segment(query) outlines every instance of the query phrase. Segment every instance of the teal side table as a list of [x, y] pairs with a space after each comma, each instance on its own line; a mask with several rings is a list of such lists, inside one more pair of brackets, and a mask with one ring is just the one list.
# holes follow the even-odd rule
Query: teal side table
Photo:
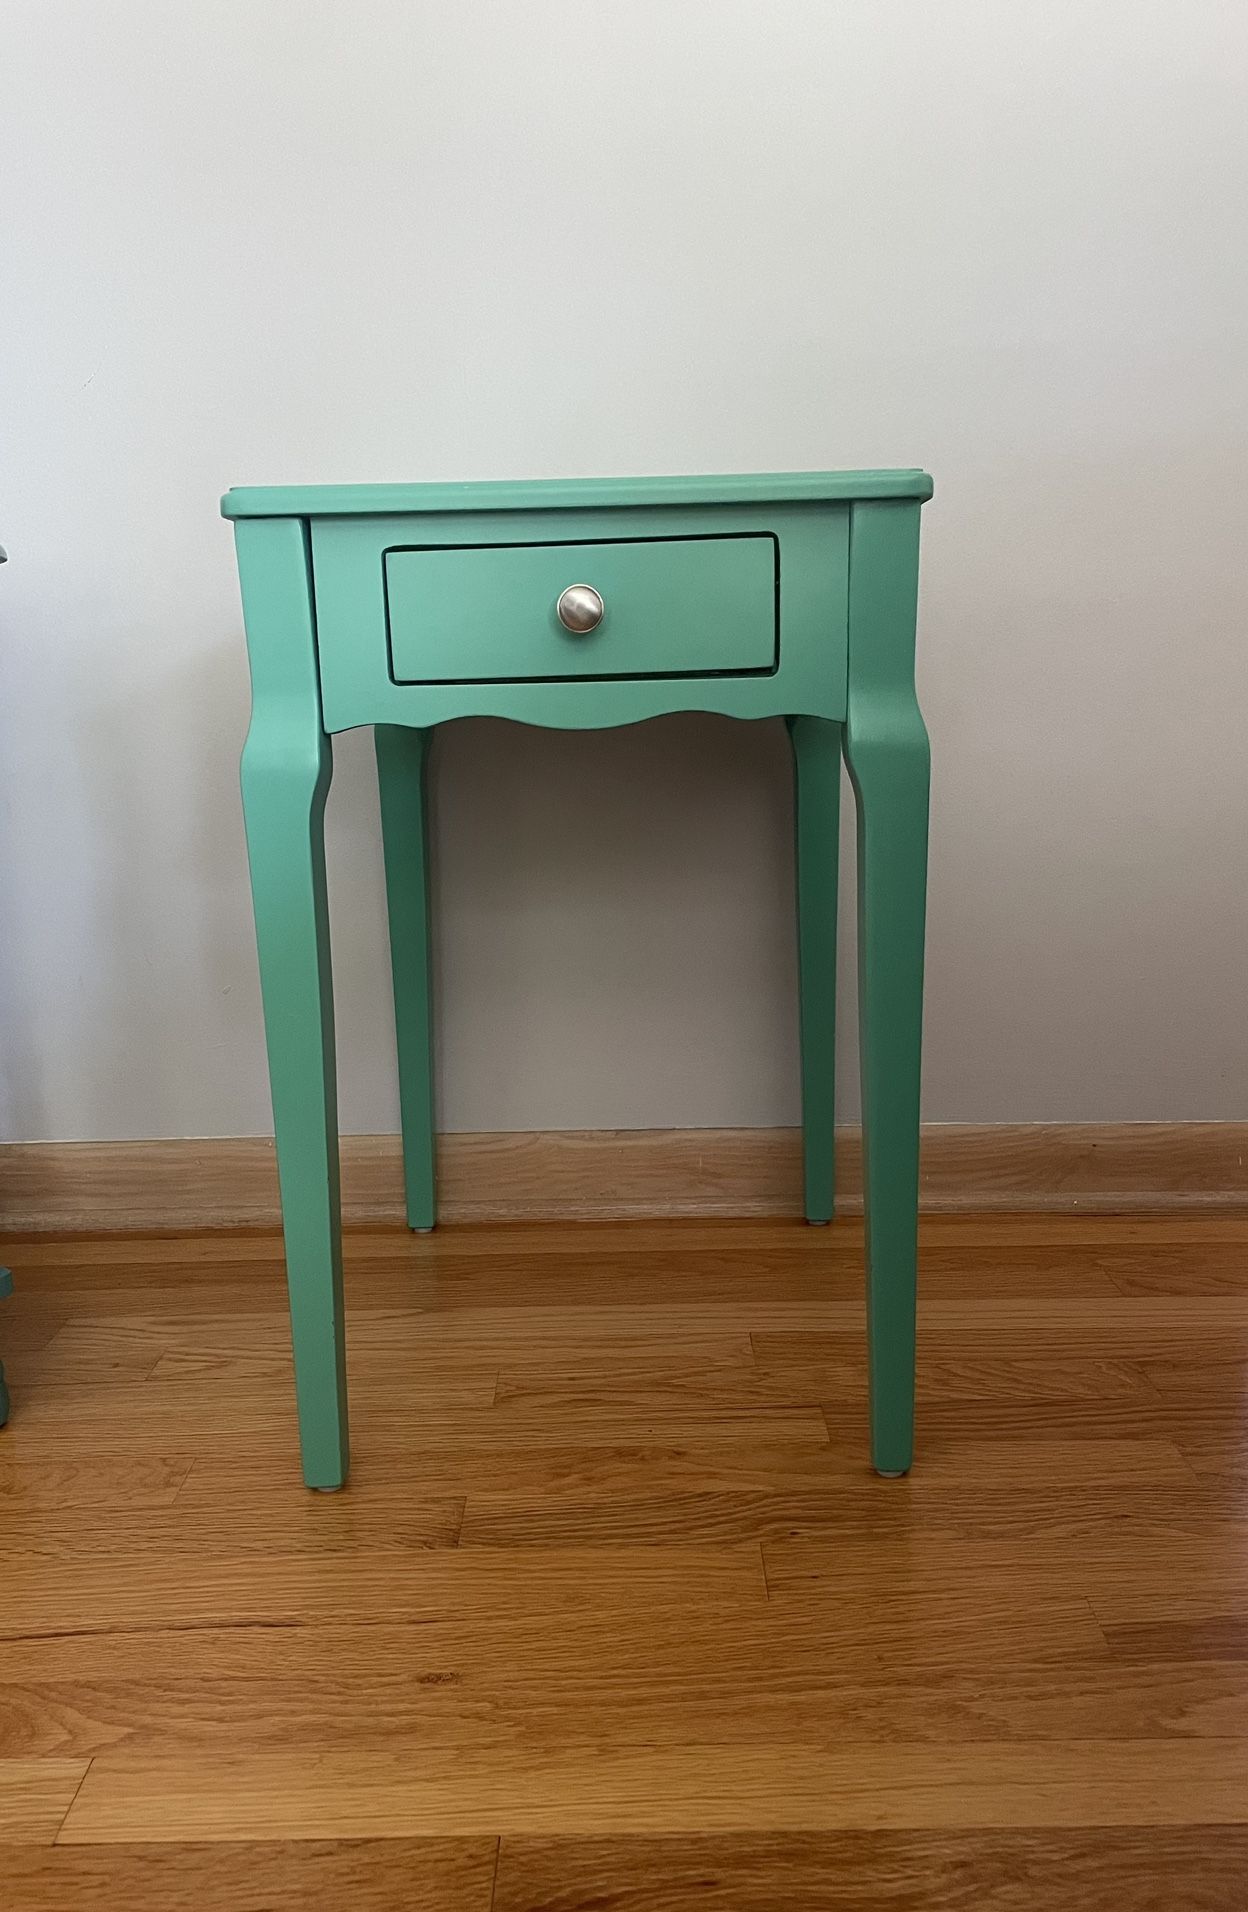
[[304, 1477], [311, 1488], [341, 1487], [348, 1465], [334, 1040], [323, 830], [335, 732], [375, 726], [396, 1017], [408, 1224], [428, 1230], [436, 1220], [425, 782], [431, 731], [449, 719], [485, 714], [553, 728], [615, 726], [685, 709], [787, 721], [795, 758], [806, 1217], [825, 1223], [833, 1213], [833, 1078], [839, 768], [843, 750], [857, 802], [859, 945], [871, 1447], [880, 1474], [903, 1475], [912, 1461], [919, 1105], [929, 751], [913, 685], [919, 517], [932, 483], [918, 471], [486, 484], [231, 489], [221, 507], [234, 523], [254, 696], [242, 778], [281, 1189]]

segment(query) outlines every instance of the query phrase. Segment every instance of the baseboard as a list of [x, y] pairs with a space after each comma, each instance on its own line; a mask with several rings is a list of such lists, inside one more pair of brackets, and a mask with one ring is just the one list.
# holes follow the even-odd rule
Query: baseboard
[[[801, 1212], [800, 1136], [791, 1128], [446, 1134], [439, 1144], [440, 1216], [446, 1221], [796, 1215]], [[923, 1134], [922, 1203], [930, 1211], [1189, 1209], [1248, 1208], [1248, 1123], [1098, 1124], [928, 1125]], [[273, 1145], [268, 1137], [140, 1142], [11, 1144], [0, 1148], [0, 1228], [12, 1235], [54, 1230], [123, 1231], [273, 1226], [279, 1219]], [[399, 1138], [385, 1135], [342, 1138], [344, 1218], [351, 1224], [397, 1223], [403, 1219]], [[861, 1149], [859, 1132], [848, 1128], [839, 1139], [839, 1204], [846, 1213], [861, 1209]]]

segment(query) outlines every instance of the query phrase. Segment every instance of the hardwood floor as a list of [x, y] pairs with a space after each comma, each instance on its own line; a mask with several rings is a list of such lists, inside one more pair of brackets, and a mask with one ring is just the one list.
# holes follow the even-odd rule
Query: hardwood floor
[[18, 1288], [0, 1315], [15, 1412], [0, 1438], [0, 1902], [11, 1912], [87, 1907], [464, 1912], [886, 1912], [1241, 1912], [1248, 1899], [1248, 1218], [932, 1216], [925, 1226], [919, 1462], [909, 1481], [880, 1483], [867, 1470], [860, 1226], [756, 1222], [516, 1225], [352, 1235], [347, 1250], [354, 1473], [347, 1493], [313, 1497], [299, 1484], [279, 1243], [269, 1234], [8, 1242]]

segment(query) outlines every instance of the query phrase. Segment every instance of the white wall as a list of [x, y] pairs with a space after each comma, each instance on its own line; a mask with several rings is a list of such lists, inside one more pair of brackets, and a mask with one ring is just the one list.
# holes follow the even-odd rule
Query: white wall
[[[1054, 0], [1032, 7], [982, 0], [188, 0], [8, 0], [1, 37], [4, 487], [0, 531], [13, 560], [0, 575], [0, 1019], [5, 1132], [19, 1138], [258, 1132], [269, 1122], [235, 771], [248, 697], [230, 537], [215, 504], [227, 484], [924, 464], [938, 479], [926, 516], [920, 683], [936, 750], [926, 1114], [958, 1120], [1243, 1117], [1248, 1076], [1248, 840], [1245, 445], [1248, 422], [1248, 11], [1239, 0]], [[788, 764], [781, 733], [695, 717], [589, 738], [460, 725], [442, 739], [438, 779], [444, 1119], [451, 1128], [768, 1124], [796, 1117]], [[371, 752], [359, 734], [341, 744], [331, 820], [344, 1127], [395, 1126]]]

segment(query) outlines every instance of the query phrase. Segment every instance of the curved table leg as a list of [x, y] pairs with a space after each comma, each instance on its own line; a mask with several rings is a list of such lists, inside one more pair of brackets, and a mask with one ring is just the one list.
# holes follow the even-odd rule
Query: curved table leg
[[913, 1454], [920, 1086], [929, 777], [929, 743], [915, 695], [913, 670], [919, 511], [912, 503], [855, 505], [852, 534], [848, 713], [843, 745], [858, 806], [858, 934], [871, 1434], [873, 1464], [882, 1475], [908, 1472]]
[[309, 1487], [338, 1488], [347, 1478], [348, 1446], [333, 1009], [322, 818], [332, 770], [331, 744], [322, 729], [305, 532], [298, 520], [240, 520], [236, 530], [253, 685], [253, 717], [243, 755], [242, 784], [258, 947], [284, 1230], [303, 1471]]

